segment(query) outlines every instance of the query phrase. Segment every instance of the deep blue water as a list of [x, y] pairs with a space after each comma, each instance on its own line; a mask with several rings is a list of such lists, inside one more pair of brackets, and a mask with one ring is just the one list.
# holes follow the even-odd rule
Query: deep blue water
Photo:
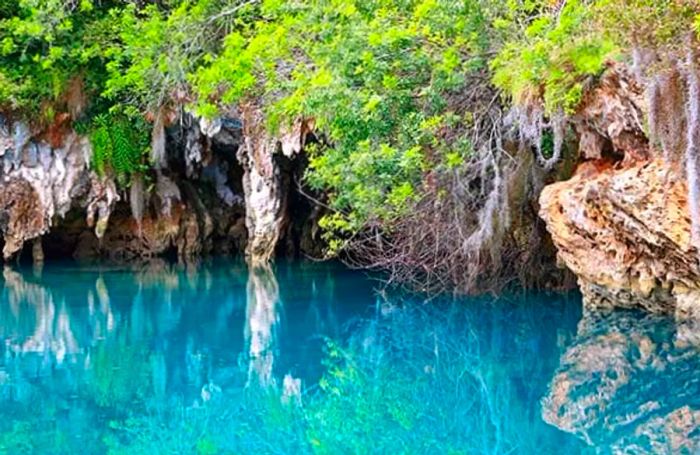
[[218, 261], [178, 266], [159, 262], [136, 266], [81, 266], [71, 263], [47, 264], [41, 269], [4, 267], [0, 296], [0, 453], [174, 453], [329, 453], [491, 453], [661, 453], [696, 452], [700, 418], [700, 371], [697, 330], [659, 317], [627, 312], [582, 315], [579, 294], [536, 294], [426, 301], [420, 297], [374, 291], [378, 284], [361, 272], [351, 271], [337, 264], [285, 263], [249, 271], [243, 263]]

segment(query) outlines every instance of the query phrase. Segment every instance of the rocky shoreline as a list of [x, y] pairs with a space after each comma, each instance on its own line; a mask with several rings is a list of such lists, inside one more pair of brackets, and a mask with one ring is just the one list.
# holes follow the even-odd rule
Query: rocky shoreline
[[[265, 263], [277, 256], [322, 256], [323, 248], [318, 221], [324, 210], [300, 193], [298, 185], [306, 165], [303, 144], [313, 138], [313, 121], [300, 121], [274, 137], [267, 133], [262, 112], [252, 104], [211, 122], [185, 114], [185, 122], [167, 127], [164, 163], [139, 176], [129, 189], [120, 190], [116, 180], [91, 168], [91, 141], [66, 127], [50, 133], [32, 134], [29, 124], [0, 116], [0, 183], [0, 227], [4, 261], [9, 261], [21, 254], [31, 255], [36, 262], [47, 257], [124, 260], [158, 257], [187, 258], [210, 255], [241, 255], [255, 263]], [[693, 245], [686, 182], [672, 165], [656, 156], [640, 120], [648, 115], [643, 86], [623, 66], [611, 66], [587, 95], [570, 122], [576, 139], [575, 172], [570, 179], [551, 183], [533, 197], [557, 251], [558, 264], [576, 274], [587, 308], [638, 307], [653, 312], [672, 313], [682, 318], [698, 316], [694, 302], [700, 295], [700, 273], [698, 249]]]

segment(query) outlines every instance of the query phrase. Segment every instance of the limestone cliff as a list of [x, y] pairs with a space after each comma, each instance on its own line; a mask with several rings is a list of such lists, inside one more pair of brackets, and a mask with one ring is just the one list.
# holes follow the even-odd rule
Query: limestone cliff
[[38, 239], [49, 232], [55, 218], [64, 217], [73, 206], [79, 206], [86, 214], [86, 224], [93, 228], [97, 239], [103, 236], [114, 204], [119, 198], [114, 182], [109, 179], [102, 178], [89, 169], [90, 150], [88, 141], [70, 132], [58, 148], [45, 141], [33, 139], [27, 125], [22, 122], [11, 122], [2, 117], [0, 121], [0, 158], [2, 165], [0, 196], [0, 229], [4, 234], [3, 258], [8, 259], [21, 250], [25, 241]]
[[244, 169], [243, 184], [246, 206], [246, 227], [251, 236], [246, 248], [246, 255], [254, 262], [268, 262], [273, 255], [280, 237], [289, 221], [288, 210], [288, 197], [291, 189], [289, 179], [285, 180], [276, 156], [280, 154], [287, 159], [292, 159], [301, 153], [308, 130], [307, 122], [299, 121], [277, 138], [267, 133], [264, 115], [258, 107], [249, 105], [243, 107], [243, 142], [238, 150], [237, 157]]
[[[299, 156], [307, 129], [301, 122], [279, 139], [267, 135], [259, 113], [206, 121], [185, 114], [183, 122], [168, 127], [163, 155], [151, 171], [135, 177], [130, 188], [120, 188], [110, 175], [98, 175], [90, 165], [92, 154], [90, 141], [66, 128], [59, 140], [48, 140], [42, 131], [34, 131], [25, 123], [0, 116], [0, 240], [5, 261], [17, 256], [30, 245], [35, 260], [42, 260], [45, 254], [60, 257], [128, 259], [165, 255], [185, 258], [209, 254], [246, 254], [256, 262], [267, 262], [279, 247], [292, 255], [316, 242], [301, 237], [315, 231], [304, 226], [315, 221], [310, 204], [293, 198], [294, 189], [289, 182], [302, 171]], [[295, 223], [290, 222], [290, 210], [295, 210]], [[289, 203], [291, 193], [294, 204]]]
[[646, 137], [644, 125], [647, 110], [643, 90], [623, 68], [610, 70], [584, 100], [582, 107], [573, 118], [573, 125], [579, 138], [579, 150], [582, 162], [571, 179], [547, 186], [540, 195], [540, 215], [544, 220], [558, 250], [558, 259], [576, 274], [587, 305], [593, 307], [641, 307], [650, 311], [675, 313], [681, 317], [700, 312], [694, 303], [700, 296], [700, 274], [698, 250], [692, 244], [686, 180], [675, 164], [653, 152]]
[[594, 306], [639, 306], [651, 311], [676, 312], [680, 315], [694, 312], [692, 301], [700, 296], [700, 270], [698, 266], [698, 252], [691, 244], [691, 224], [687, 208], [687, 190], [683, 181], [673, 180], [669, 177], [668, 168], [662, 161], [654, 160], [621, 169], [611, 167], [600, 169], [593, 164], [582, 166], [577, 175], [568, 181], [556, 183], [545, 188], [541, 196], [541, 216], [545, 219], [561, 260], [578, 276], [580, 286], [588, 304]]

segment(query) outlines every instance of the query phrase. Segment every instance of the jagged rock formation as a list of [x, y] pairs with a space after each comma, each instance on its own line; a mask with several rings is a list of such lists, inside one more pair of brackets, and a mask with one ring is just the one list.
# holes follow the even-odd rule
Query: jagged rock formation
[[691, 245], [691, 224], [687, 209], [687, 191], [684, 182], [670, 179], [667, 166], [658, 160], [638, 164], [625, 169], [601, 168], [595, 164], [583, 165], [571, 180], [554, 184], [545, 188], [541, 196], [541, 214], [558, 249], [558, 256], [577, 276], [587, 304], [591, 306], [639, 306], [651, 311], [664, 312], [677, 312], [680, 316], [694, 313], [692, 301], [700, 296], [700, 273], [697, 250]]
[[650, 311], [675, 313], [682, 317], [700, 314], [694, 302], [700, 295], [700, 273], [698, 252], [691, 242], [691, 223], [688, 206], [688, 191], [685, 181], [667, 160], [653, 157], [643, 126], [646, 108], [641, 88], [624, 70], [617, 68], [609, 71], [596, 88], [588, 94], [582, 107], [572, 121], [579, 138], [580, 156], [586, 161], [579, 166], [573, 178], [547, 186], [540, 196], [540, 215], [544, 220], [558, 250], [558, 259], [576, 274], [587, 305], [591, 307], [641, 307]]
[[[301, 247], [309, 252], [313, 242], [308, 239], [315, 231], [302, 221], [299, 228], [292, 229], [289, 212], [292, 166], [281, 166], [281, 158], [290, 162], [300, 154], [308, 128], [307, 122], [299, 122], [279, 139], [267, 134], [261, 112], [244, 109], [242, 117], [234, 112], [231, 117], [209, 121], [186, 114], [182, 125], [176, 125], [167, 132], [153, 132], [159, 150], [155, 169], [148, 174], [134, 176], [130, 189], [120, 191], [112, 178], [99, 175], [90, 169], [91, 149], [89, 140], [67, 129], [58, 144], [33, 134], [25, 123], [0, 117], [0, 226], [4, 259], [8, 260], [21, 252], [25, 244], [32, 246], [36, 260], [42, 260], [45, 254], [63, 257], [130, 259], [163, 255], [189, 257], [206, 254], [237, 254], [245, 251], [253, 262], [268, 262], [281, 242], [286, 253], [296, 254]], [[307, 217], [311, 224], [315, 223], [313, 211], [305, 209], [296, 216]]]
[[100, 177], [89, 169], [90, 149], [89, 141], [72, 133], [67, 134], [60, 147], [54, 147], [45, 141], [32, 138], [28, 128], [23, 122], [12, 122], [1, 116], [0, 121], [0, 159], [2, 163], [2, 172], [0, 176], [0, 229], [3, 233], [3, 258], [8, 259], [20, 251], [26, 241], [36, 239], [50, 231], [55, 219], [65, 216], [74, 205], [85, 210], [88, 227], [94, 227], [95, 236], [100, 239], [105, 231], [114, 204], [119, 199], [114, 182]]
[[266, 130], [264, 116], [258, 107], [246, 105], [243, 109], [243, 141], [236, 156], [244, 168], [243, 183], [246, 205], [246, 226], [250, 237], [246, 249], [246, 255], [254, 262], [268, 262], [274, 253], [275, 248], [286, 225], [289, 221], [287, 212], [289, 189], [289, 182], [284, 180], [280, 173], [280, 167], [276, 157], [280, 153], [289, 160], [301, 152], [308, 129], [307, 123], [299, 120], [288, 132], [284, 132], [280, 138], [273, 137]]
[[618, 311], [609, 313], [589, 312], [581, 320], [575, 340], [560, 359], [560, 364], [542, 401], [542, 415], [544, 420], [562, 430], [573, 434], [608, 453], [631, 454], [697, 453], [700, 448], [700, 381], [695, 373], [699, 362], [698, 349], [697, 328], [685, 323], [679, 326], [672, 318]]
[[[194, 190], [182, 192], [172, 180], [160, 173], [156, 178], [155, 192], [147, 195], [137, 192], [138, 197], [148, 198], [158, 210], [143, 215], [136, 220], [120, 201], [127, 199], [126, 194], [119, 195], [115, 182], [108, 177], [101, 177], [90, 169], [91, 146], [88, 140], [71, 132], [64, 138], [62, 147], [54, 148], [46, 142], [29, 138], [26, 126], [20, 122], [15, 122], [12, 127], [23, 134], [2, 134], [3, 166], [0, 194], [0, 210], [4, 242], [3, 255], [6, 260], [18, 253], [26, 242], [48, 236], [45, 248], [65, 256], [91, 257], [108, 256], [112, 258], [128, 259], [162, 254], [173, 248], [181, 258], [203, 252], [204, 244], [213, 232], [211, 217]], [[42, 249], [35, 248], [37, 257]], [[186, 183], [181, 183], [182, 188], [188, 188]]]
[[591, 90], [586, 93], [576, 114], [572, 116], [571, 121], [579, 139], [579, 154], [585, 160], [617, 159], [623, 158], [626, 163], [647, 159], [649, 155], [649, 142], [646, 136], [644, 127], [646, 106], [643, 88], [623, 66], [616, 66], [609, 69]]

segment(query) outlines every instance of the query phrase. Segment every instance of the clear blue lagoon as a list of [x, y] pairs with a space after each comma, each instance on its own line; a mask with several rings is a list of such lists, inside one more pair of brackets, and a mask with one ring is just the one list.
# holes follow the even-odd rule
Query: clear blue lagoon
[[689, 422], [700, 403], [700, 368], [692, 327], [677, 326], [667, 319], [626, 312], [583, 316], [579, 294], [528, 294], [448, 300], [377, 291], [378, 283], [364, 274], [335, 264], [296, 262], [251, 270], [239, 262], [215, 261], [183, 266], [159, 262], [135, 266], [81, 266], [71, 263], [47, 263], [42, 269], [5, 266], [0, 287], [0, 453], [255, 454], [447, 453], [534, 454], [624, 451], [639, 453], [673, 443], [679, 431], [692, 440], [694, 428], [678, 430], [678, 421]]

